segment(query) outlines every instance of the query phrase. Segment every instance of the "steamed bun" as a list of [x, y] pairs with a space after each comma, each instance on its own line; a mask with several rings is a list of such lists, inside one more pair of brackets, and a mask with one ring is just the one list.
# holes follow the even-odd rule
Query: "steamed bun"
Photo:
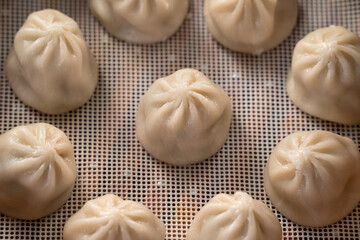
[[289, 36], [296, 23], [298, 9], [297, 4], [297, 0], [205, 0], [204, 9], [204, 15], [208, 29], [215, 39], [224, 46], [235, 51], [255, 54], [259, 54], [265, 51], [273, 48], [280, 44], [283, 40]]
[[96, 86], [98, 77], [98, 67], [84, 40], [83, 36], [76, 22], [67, 16], [55, 10], [47, 9], [30, 14], [24, 24], [20, 29], [15, 36], [14, 45], [9, 55], [6, 68], [8, 78], [10, 85], [17, 96], [26, 104], [44, 113], [51, 114], [57, 114], [64, 113], [77, 108], [86, 103], [92, 95]]
[[163, 222], [158, 218], [146, 207], [142, 204], [132, 201], [124, 200], [117, 196], [110, 194], [108, 194], [96, 199], [88, 201], [78, 212], [68, 219], [64, 227], [64, 240], [164, 240], [165, 236], [165, 227]]
[[137, 43], [150, 43], [164, 41], [176, 32], [181, 25], [185, 18], [189, 7], [189, 0], [106, 0], [90, 0], [90, 6], [93, 13], [110, 33], [121, 40]]
[[272, 211], [263, 203], [253, 199], [247, 194], [243, 192], [237, 192], [233, 195], [219, 194], [212, 198], [196, 215], [188, 232], [186, 240], [218, 240], [222, 239], [227, 240], [243, 240], [247, 239], [268, 240], [282, 240], [282, 231], [279, 221]]
[[292, 134], [281, 141], [274, 149], [266, 166], [264, 176], [265, 188], [268, 195], [273, 204], [281, 213], [294, 222], [304, 226], [317, 227], [326, 226], [334, 223], [340, 220], [346, 216], [356, 207], [360, 200], [360, 154], [357, 147], [353, 141], [347, 138], [325, 131], [311, 131], [309, 132], [297, 132]]
[[167, 163], [175, 165], [184, 165], [196, 163], [206, 159], [216, 153], [222, 146], [227, 138], [229, 130], [231, 117], [231, 107], [230, 100], [226, 93], [199, 71], [191, 69], [182, 69], [169, 76], [156, 80], [141, 99], [138, 107], [136, 123], [136, 130], [137, 136], [140, 142], [147, 151], [156, 158]]
[[294, 50], [291, 68], [287, 81], [287, 92], [292, 101], [302, 110], [317, 117], [327, 120], [345, 124], [360, 124], [360, 39], [357, 35], [342, 27], [336, 26], [322, 28], [310, 33], [298, 42]]
[[74, 153], [72, 145], [65, 134], [60, 130], [51, 125], [42, 123], [28, 125], [16, 127], [5, 133], [0, 136], [0, 212], [11, 217], [22, 219], [37, 219], [53, 213], [65, 203], [70, 196], [76, 180], [76, 167], [74, 157]]

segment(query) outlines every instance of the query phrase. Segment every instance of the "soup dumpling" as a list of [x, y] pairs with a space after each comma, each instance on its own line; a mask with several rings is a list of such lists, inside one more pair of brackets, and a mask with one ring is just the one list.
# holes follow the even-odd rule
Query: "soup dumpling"
[[156, 80], [141, 99], [138, 108], [136, 122], [136, 130], [137, 136], [140, 142], [147, 151], [156, 158], [164, 162], [175, 165], [185, 165], [197, 163], [204, 160], [217, 152], [222, 146], [227, 138], [229, 130], [231, 118], [231, 106], [230, 99], [223, 89], [210, 80], [202, 73], [193, 69], [181, 69], [169, 76]]
[[14, 45], [8, 57], [6, 68], [8, 80], [10, 85], [17, 97], [25, 103], [41, 112], [48, 114], [61, 114], [75, 109], [86, 103], [92, 95], [95, 89], [98, 79], [98, 67], [89, 49], [77, 24], [73, 19], [56, 10], [50, 9], [46, 9], [30, 14], [23, 25], [15, 35]]
[[301, 225], [313, 227], [320, 227], [332, 224], [342, 219], [350, 213], [358, 204], [360, 200], [360, 155], [357, 145], [350, 139], [330, 132], [317, 130], [313, 131], [297, 132], [290, 135], [284, 139], [275, 147], [265, 168], [264, 177], [265, 189], [274, 206], [284, 215], [292, 221]]
[[297, 0], [205, 0], [204, 9], [204, 15], [208, 29], [214, 38], [221, 44], [230, 49], [235, 51], [256, 54], [260, 54], [279, 45], [283, 40], [289, 36], [296, 23], [298, 9], [297, 4]]
[[11, 217], [28, 220], [41, 218], [54, 212], [62, 206], [67, 201], [71, 194], [76, 180], [76, 166], [74, 158], [74, 151], [71, 143], [63, 132], [50, 124], [42, 123], [38, 123], [16, 127], [1, 135], [0, 136], [0, 212]]
[[175, 33], [181, 25], [185, 18], [189, 7], [189, 0], [107, 0], [90, 0], [90, 7], [93, 13], [110, 33], [119, 39], [135, 43], [151, 43], [163, 41], [165, 40]]

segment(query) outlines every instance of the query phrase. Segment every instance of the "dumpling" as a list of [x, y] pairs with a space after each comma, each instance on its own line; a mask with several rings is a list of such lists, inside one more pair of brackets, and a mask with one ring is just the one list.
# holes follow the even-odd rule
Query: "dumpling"
[[189, 0], [104, 0], [90, 0], [90, 6], [93, 13], [110, 33], [119, 39], [135, 43], [151, 43], [163, 41], [173, 35], [181, 25], [185, 18], [189, 7]]
[[289, 36], [296, 23], [298, 9], [297, 4], [297, 0], [205, 0], [204, 9], [204, 15], [208, 29], [215, 39], [224, 46], [232, 50], [245, 53], [260, 54], [265, 51], [273, 48], [280, 44], [285, 39]]
[[20, 100], [41, 112], [49, 114], [57, 114], [64, 113], [77, 108], [86, 103], [92, 95], [95, 89], [98, 78], [98, 67], [84, 40], [83, 36], [76, 22], [67, 16], [55, 10], [47, 9], [30, 14], [24, 24], [17, 33], [14, 40], [14, 45], [8, 57], [6, 68], [9, 83], [13, 90]]
[[254, 199], [246, 193], [242, 192], [237, 192], [233, 195], [219, 194], [214, 197], [206, 204], [202, 208], [196, 215], [188, 232], [186, 240], [218, 240], [222, 239], [227, 240], [243, 240], [247, 239], [268, 240], [282, 240], [282, 229], [279, 221], [272, 211], [263, 203]]
[[360, 39], [357, 35], [342, 27], [338, 26], [330, 26], [330, 27], [319, 29], [310, 33], [297, 43], [293, 55], [291, 69], [288, 75], [287, 84], [287, 92], [292, 101], [302, 110], [317, 117], [327, 120], [345, 124], [360, 124]]
[[169, 76], [156, 80], [141, 99], [138, 108], [136, 122], [136, 130], [137, 136], [140, 142], [147, 151], [156, 158], [164, 162], [175, 165], [184, 165], [196, 163], [206, 159], [216, 153], [222, 146], [227, 138], [229, 130], [231, 117], [231, 107], [230, 100], [226, 93], [199, 71], [192, 69], [181, 69]]
[[73, 148], [71, 143], [62, 131], [51, 125], [43, 123], [34, 124], [16, 127], [5, 133], [0, 136], [0, 212], [11, 217], [28, 220], [41, 218], [54, 212], [62, 206], [71, 195], [76, 179], [76, 167]]
[[264, 176], [265, 189], [270, 199], [274, 205], [281, 213], [294, 222], [304, 226], [319, 227], [330, 225], [340, 220], [349, 214], [358, 204], [360, 200], [360, 154], [357, 147], [353, 141], [349, 139], [330, 132], [316, 130], [318, 131], [301, 132], [297, 132], [290, 135], [281, 141], [274, 149], [266, 166]]
[[64, 240], [164, 240], [165, 236], [165, 227], [163, 222], [158, 218], [144, 205], [133, 201], [124, 200], [119, 197], [112, 194], [108, 194], [101, 197], [89, 201], [76, 213], [68, 219], [64, 227]]

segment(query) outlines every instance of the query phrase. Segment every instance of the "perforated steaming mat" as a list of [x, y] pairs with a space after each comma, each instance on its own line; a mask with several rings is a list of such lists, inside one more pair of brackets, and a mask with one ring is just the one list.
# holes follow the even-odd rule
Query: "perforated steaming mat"
[[[48, 122], [63, 130], [67, 134], [74, 145], [78, 171], [78, 178], [72, 196], [63, 208], [51, 215], [36, 221], [20, 221], [0, 215], [0, 239], [61, 239], [64, 222], [89, 200], [107, 193], [115, 193], [123, 198], [143, 203], [165, 222], [167, 230], [166, 240], [184, 239], [193, 217], [204, 204], [217, 193], [233, 193], [239, 190], [245, 191], [255, 198], [264, 202], [275, 212], [282, 225], [284, 239], [360, 239], [360, 211], [359, 207], [343, 220], [329, 227], [312, 229], [299, 226], [286, 219], [272, 206], [264, 190], [263, 179], [263, 170], [273, 147], [283, 138], [295, 131], [319, 129], [331, 131], [349, 137], [360, 144], [360, 126], [344, 126], [317, 119], [302, 112], [292, 104], [286, 94], [285, 83], [287, 72], [291, 62], [292, 51], [297, 41], [311, 31], [334, 24], [343, 26], [360, 34], [360, 1], [350, 0], [299, 0], [300, 8], [298, 22], [291, 36], [277, 48], [258, 57], [232, 52], [224, 48], [213, 40], [206, 28], [202, 14], [203, 0], [191, 1], [189, 14], [179, 31], [166, 42], [152, 45], [135, 45], [120, 41], [110, 36], [93, 16], [84, 0], [39, 1], [0, 0], [0, 133], [19, 125], [40, 122]], [[8, 84], [4, 66], [15, 34], [30, 13], [45, 8], [54, 8], [76, 19], [99, 65], [100, 78], [95, 94], [85, 106], [73, 112], [58, 116], [46, 116], [26, 106], [16, 98]], [[229, 137], [223, 148], [214, 156], [200, 164], [187, 167], [173, 167], [155, 160], [140, 146], [135, 134], [135, 118], [139, 98], [156, 79], [168, 75], [181, 68], [194, 68], [203, 72], [212, 80], [223, 87], [232, 100], [233, 116]]]

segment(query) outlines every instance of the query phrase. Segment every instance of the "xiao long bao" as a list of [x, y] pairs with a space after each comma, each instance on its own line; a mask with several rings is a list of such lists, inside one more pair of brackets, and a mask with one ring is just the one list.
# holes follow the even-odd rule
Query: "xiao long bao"
[[110, 194], [108, 194], [85, 203], [85, 204], [78, 212], [68, 219], [64, 227], [64, 232], [63, 234], [64, 240], [150, 240], [164, 240], [165, 236], [165, 224], [158, 218], [146, 207], [143, 204], [128, 200], [124, 200], [117, 196]]
[[110, 33], [119, 39], [135, 43], [151, 43], [163, 41], [167, 39], [176, 32], [183, 22], [187, 14], [189, 6], [189, 0], [107, 0], [90, 0], [90, 7], [93, 13]]
[[43, 123], [34, 124], [16, 127], [5, 133], [0, 136], [0, 212], [11, 217], [28, 220], [37, 219], [48, 215], [54, 212], [64, 204], [70, 196], [76, 180], [76, 168], [73, 147], [67, 137], [62, 131], [51, 125]]
[[208, 29], [212, 35], [219, 43], [232, 50], [240, 52], [255, 54], [259, 54], [277, 46], [289, 36], [296, 23], [298, 11], [297, 0], [205, 0], [204, 7], [204, 15]]
[[282, 229], [279, 221], [272, 211], [263, 203], [254, 199], [246, 193], [242, 192], [237, 192], [233, 195], [219, 194], [214, 197], [206, 204], [202, 208], [196, 215], [188, 232], [186, 240], [229, 240], [252, 239], [277, 240], [282, 240]]
[[140, 100], [138, 107], [136, 123], [136, 131], [138, 139], [145, 149], [153, 156], [161, 161], [174, 165], [185, 165], [197, 163], [204, 160], [217, 152], [222, 146], [227, 138], [230, 126], [231, 116], [231, 104], [228, 96], [223, 89], [210, 80], [202, 73], [193, 69], [182, 69], [169, 76], [156, 80]]
[[301, 132], [297, 132], [290, 135], [284, 139], [275, 147], [265, 168], [264, 177], [265, 189], [270, 199], [274, 205], [281, 213], [294, 222], [301, 225], [312, 227], [320, 227], [332, 224], [342, 219], [350, 213], [358, 204], [360, 200], [360, 153], [355, 143], [350, 139], [330, 132], [316, 130], [318, 131]]
[[98, 78], [98, 67], [89, 49], [77, 24], [74, 20], [58, 11], [49, 9], [31, 13], [15, 36], [14, 45], [8, 57], [6, 69], [9, 83], [13, 90], [20, 100], [41, 112], [48, 114], [61, 114], [75, 109], [86, 103], [92, 95], [95, 89]]
[[354, 33], [340, 26], [330, 26], [330, 27], [319, 29], [310, 33], [297, 43], [293, 53], [292, 63], [287, 82], [287, 91], [289, 96], [296, 106], [305, 112], [317, 117], [334, 122], [345, 124], [360, 124], [360, 38]]

